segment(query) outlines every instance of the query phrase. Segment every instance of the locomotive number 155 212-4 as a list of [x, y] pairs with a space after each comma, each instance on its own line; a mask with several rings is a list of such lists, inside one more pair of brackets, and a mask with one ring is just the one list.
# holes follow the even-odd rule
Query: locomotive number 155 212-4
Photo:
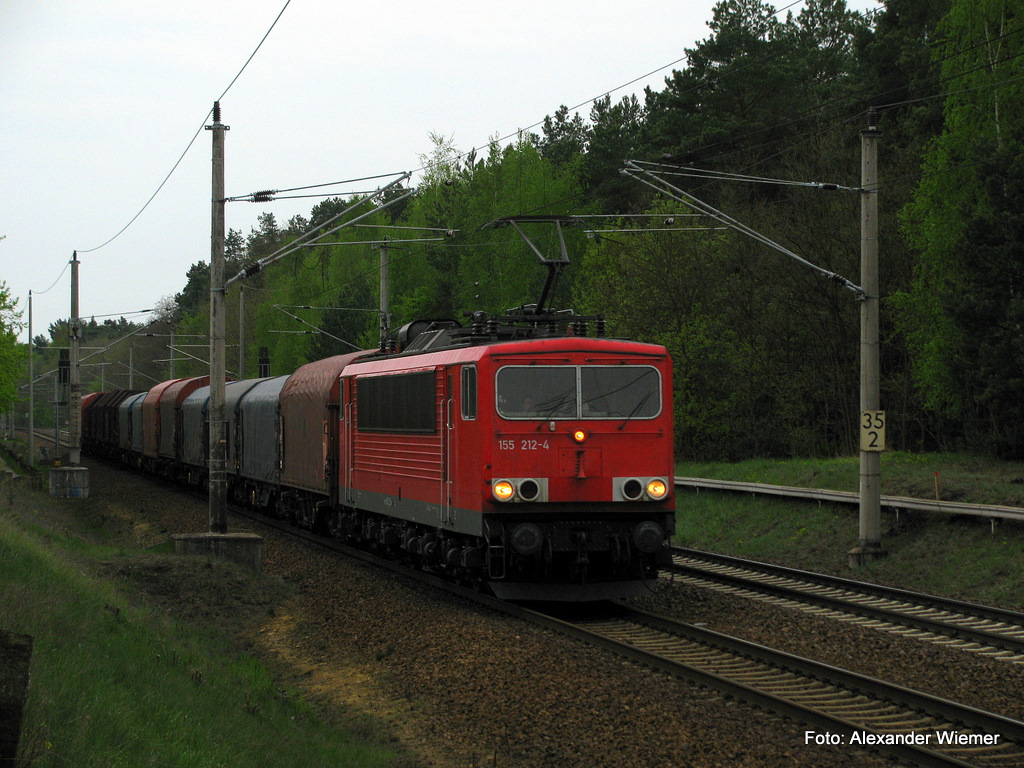
[[524, 450], [522, 451], [533, 450], [544, 450], [549, 449], [549, 444], [547, 440], [529, 439], [503, 439], [498, 441], [498, 446], [499, 450], [505, 451]]

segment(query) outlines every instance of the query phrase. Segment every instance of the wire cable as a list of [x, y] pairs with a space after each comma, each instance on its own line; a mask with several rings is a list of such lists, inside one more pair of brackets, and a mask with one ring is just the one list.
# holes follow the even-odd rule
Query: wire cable
[[221, 95], [216, 101], [222, 100], [248, 66], [262, 45], [266, 40], [289, 5], [292, 0], [287, 0], [278, 15], [245, 63]]
[[[100, 250], [118, 238], [136, 221], [149, 206], [164, 187], [181, 163], [206, 125], [206, 121], [212, 112], [212, 108], [204, 114], [202, 122], [175, 163], [154, 192], [140, 209], [123, 228], [106, 241], [90, 249], [77, 249], [79, 253], [90, 253]], [[292, 0], [286, 0], [284, 6], [252, 53], [221, 95], [217, 102], [224, 97], [245, 70], [280, 19]]]
[[69, 260], [60, 274], [54, 281], [46, 290], [42, 291], [32, 291], [33, 296], [43, 295], [51, 290], [56, 286], [66, 273], [71, 264], [70, 260]]

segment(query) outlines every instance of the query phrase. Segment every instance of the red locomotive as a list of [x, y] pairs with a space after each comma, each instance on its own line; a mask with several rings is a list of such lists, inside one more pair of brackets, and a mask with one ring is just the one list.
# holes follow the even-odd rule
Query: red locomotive
[[[354, 361], [342, 371], [344, 414], [339, 423], [339, 501], [329, 509], [331, 531], [370, 540], [404, 553], [419, 564], [471, 580], [484, 580], [497, 596], [510, 599], [596, 599], [635, 592], [656, 575], [659, 558], [674, 527], [671, 386], [670, 360], [664, 347], [573, 335], [496, 341], [472, 338], [472, 333], [449, 325], [421, 331], [403, 354]], [[455, 346], [460, 337], [470, 345]]]

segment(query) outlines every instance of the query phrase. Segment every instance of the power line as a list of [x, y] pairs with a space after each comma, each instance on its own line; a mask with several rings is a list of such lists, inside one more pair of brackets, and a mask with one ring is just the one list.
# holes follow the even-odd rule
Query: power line
[[[189, 141], [187, 146], [154, 192], [140, 209], [123, 228], [106, 241], [90, 249], [77, 249], [79, 253], [90, 253], [101, 249], [115, 240], [133, 224], [149, 206], [170, 179], [188, 153], [197, 138], [204, 129], [207, 119], [212, 112], [212, 108], [204, 114], [201, 123]], [[245, 70], [280, 19], [292, 0], [286, 0], [284, 6], [254, 50], [245, 63], [226, 88], [218, 101], [224, 97]]]
[[71, 262], [69, 260], [60, 274], [54, 281], [46, 290], [42, 291], [32, 291], [33, 296], [43, 295], [53, 289], [63, 277], [66, 273], [70, 266]]
[[221, 95], [216, 101], [221, 101], [245, 70], [278, 22], [292, 0], [287, 0], [278, 15], [245, 63]]
[[301, 247], [307, 246], [347, 226], [351, 226], [372, 215], [411, 196], [416, 190], [407, 191], [399, 197], [393, 198], [373, 209], [320, 234], [309, 243], [301, 243], [314, 234], [360, 206], [372, 202], [374, 198], [409, 179], [410, 172], [399, 174], [395, 173], [386, 175], [399, 177], [383, 187], [379, 188], [373, 195], [356, 201], [331, 218], [305, 233], [295, 240], [256, 262], [247, 266], [223, 284], [225, 288], [235, 281], [253, 276], [268, 266], [293, 253]]
[[[226, 197], [225, 202], [247, 201], [254, 202], [268, 202], [272, 199], [296, 199], [306, 197], [331, 196], [338, 194], [334, 192], [315, 195], [305, 195], [281, 196], [282, 193], [308, 190], [374, 180], [391, 177], [395, 173], [386, 173], [338, 181], [296, 187], [285, 189], [269, 189], [238, 196]], [[371, 194], [374, 190], [349, 192], [349, 195]]]

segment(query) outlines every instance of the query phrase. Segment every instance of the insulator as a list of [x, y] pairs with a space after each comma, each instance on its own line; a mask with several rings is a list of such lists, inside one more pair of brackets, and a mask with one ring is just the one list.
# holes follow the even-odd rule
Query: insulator
[[596, 335], [601, 338], [605, 337], [606, 333], [606, 322], [603, 316], [599, 316], [596, 321]]
[[214, 123], [221, 123], [221, 110], [219, 101], [215, 101], [213, 109], [213, 119]]

